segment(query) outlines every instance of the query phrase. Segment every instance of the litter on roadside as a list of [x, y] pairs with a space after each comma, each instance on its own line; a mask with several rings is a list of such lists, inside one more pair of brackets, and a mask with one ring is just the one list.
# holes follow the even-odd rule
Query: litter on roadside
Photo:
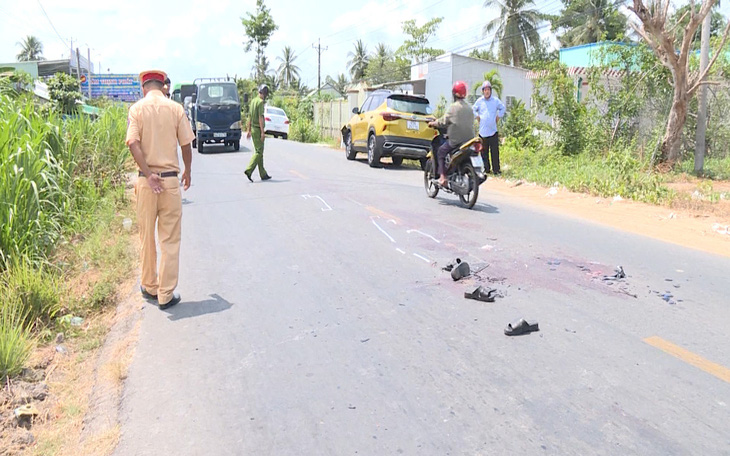
[[613, 275], [607, 275], [603, 276], [602, 280], [605, 281], [611, 281], [618, 280], [626, 278], [626, 275], [622, 266], [617, 266]]

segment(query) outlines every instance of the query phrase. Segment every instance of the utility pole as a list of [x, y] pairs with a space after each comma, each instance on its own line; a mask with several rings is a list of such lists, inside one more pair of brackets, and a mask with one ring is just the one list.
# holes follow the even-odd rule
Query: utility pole
[[317, 50], [318, 56], [318, 77], [317, 94], [319, 98], [320, 93], [321, 81], [321, 55], [322, 51], [324, 51], [328, 49], [328, 47], [321, 48], [320, 40], [318, 37], [318, 42], [316, 47], [313, 43], [312, 47]]
[[87, 47], [87, 74], [88, 94], [88, 98], [91, 99], [91, 65], [90, 52], [90, 48]]
[[81, 91], [81, 82], [80, 77], [81, 79], [80, 62], [80, 53], [78, 47], [76, 49], [76, 57], [77, 75], [79, 86], [79, 91]]
[[[694, 162], [694, 173], [699, 174], [703, 171], [706, 146], [707, 110], [707, 94], [708, 88], [706, 84], [701, 84], [699, 91], [699, 105], [697, 121], [696, 140]], [[704, 19], [702, 26], [701, 37], [700, 66], [700, 74], [709, 66], [710, 32], [712, 11], [710, 11]]]

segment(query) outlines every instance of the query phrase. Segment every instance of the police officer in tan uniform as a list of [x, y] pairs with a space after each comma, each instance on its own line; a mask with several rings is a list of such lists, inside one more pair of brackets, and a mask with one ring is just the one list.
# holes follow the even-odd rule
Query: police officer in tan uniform
[[[145, 96], [129, 109], [126, 142], [139, 168], [139, 176], [136, 186], [138, 226], [140, 230], [142, 265], [141, 288], [142, 295], [148, 299], [156, 299], [161, 309], [166, 309], [180, 302], [180, 295], [174, 291], [178, 283], [179, 254], [181, 235], [182, 202], [180, 184], [187, 190], [191, 182], [192, 141], [194, 137], [190, 124], [182, 106], [165, 97], [162, 91], [167, 75], [161, 71], [143, 71], [139, 77]], [[180, 170], [177, 152], [178, 143], [181, 148], [185, 169], [178, 181]], [[158, 272], [155, 233], [156, 223], [161, 255]]]

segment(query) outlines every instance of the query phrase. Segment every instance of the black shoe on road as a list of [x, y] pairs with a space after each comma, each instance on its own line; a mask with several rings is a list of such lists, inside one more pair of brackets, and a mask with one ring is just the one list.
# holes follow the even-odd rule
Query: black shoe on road
[[181, 302], [181, 296], [177, 293], [173, 293], [173, 295], [172, 299], [168, 302], [163, 304], [161, 302], [159, 305], [160, 310], [165, 310]]
[[272, 179], [273, 178], [269, 175], [267, 175], [263, 177], [262, 176], [261, 180], [264, 181]]
[[244, 173], [250, 182], [253, 182], [252, 178], [250, 173], [244, 172]]
[[157, 300], [157, 295], [152, 294], [148, 292], [147, 291], [144, 287], [140, 286], [140, 290], [143, 297], [144, 298], [148, 300]]

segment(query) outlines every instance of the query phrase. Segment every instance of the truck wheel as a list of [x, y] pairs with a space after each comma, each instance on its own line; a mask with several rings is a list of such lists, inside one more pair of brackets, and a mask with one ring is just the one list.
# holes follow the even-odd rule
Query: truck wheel
[[232, 143], [234, 151], [239, 151], [240, 149], [240, 141], [235, 141]]
[[288, 139], [288, 134], [284, 133], [282, 136], [283, 139], [286, 140]]
[[197, 149], [200, 154], [204, 154], [205, 152], [205, 148], [204, 141], [198, 140], [198, 145]]
[[197, 139], [193, 139], [192, 142], [192, 146], [193, 148], [197, 148]]

